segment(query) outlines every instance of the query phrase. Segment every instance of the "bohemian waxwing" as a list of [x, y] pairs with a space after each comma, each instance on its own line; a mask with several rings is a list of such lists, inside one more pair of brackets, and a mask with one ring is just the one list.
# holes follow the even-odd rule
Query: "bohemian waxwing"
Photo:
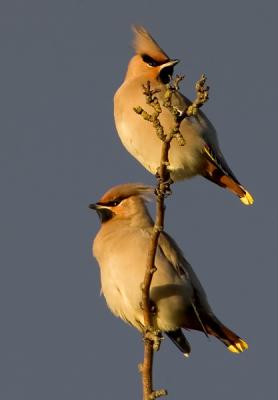
[[[100, 269], [102, 292], [112, 313], [129, 323], [140, 331], [144, 331], [144, 322], [141, 304], [142, 296], [141, 285], [144, 277], [149, 246], [154, 223], [147, 209], [145, 201], [153, 193], [153, 188], [139, 184], [123, 184], [112, 188], [95, 204], [89, 206], [96, 211], [101, 221], [101, 226], [93, 243], [93, 253], [98, 262]], [[248, 348], [247, 343], [224, 325], [217, 319], [208, 303], [206, 294], [192, 268], [175, 242], [166, 232], [160, 234], [155, 260], [157, 270], [153, 276], [150, 292], [151, 303], [154, 307], [153, 323], [155, 328], [167, 334], [170, 338], [185, 355], [190, 354], [190, 346], [181, 329], [202, 331], [207, 335], [214, 336], [224, 343], [231, 352], [239, 353]]]
[[[134, 112], [134, 108], [140, 106], [148, 112], [152, 113], [153, 109], [146, 102], [142, 87], [149, 81], [152, 89], [159, 89], [157, 96], [159, 100], [163, 99], [167, 84], [172, 76], [174, 67], [178, 60], [169, 58], [147, 31], [142, 27], [138, 26], [134, 28], [135, 35], [134, 42], [135, 56], [130, 60], [125, 78], [123, 83], [114, 96], [114, 115], [116, 127], [120, 138], [127, 151], [137, 159], [152, 174], [156, 173], [160, 163], [161, 149], [161, 141], [150, 123]], [[219, 147], [215, 129], [203, 112], [199, 111], [195, 117], [186, 118], [182, 121], [180, 130], [185, 141], [185, 146], [180, 146], [176, 139], [172, 140], [169, 155], [171, 180], [176, 181], [186, 179], [199, 174], [236, 194], [245, 205], [253, 204], [253, 198], [239, 182], [229, 167]], [[181, 113], [192, 103], [187, 98], [177, 91], [173, 97], [173, 104]], [[168, 110], [163, 107], [160, 119], [165, 132], [169, 132], [173, 126], [173, 117]]]

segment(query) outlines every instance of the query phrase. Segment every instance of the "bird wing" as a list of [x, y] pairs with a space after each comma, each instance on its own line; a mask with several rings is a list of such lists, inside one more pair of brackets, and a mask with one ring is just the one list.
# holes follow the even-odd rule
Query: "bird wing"
[[[226, 175], [230, 177], [238, 184], [240, 184], [238, 180], [230, 168], [223, 155], [219, 147], [216, 131], [212, 124], [205, 115], [199, 110], [196, 116], [189, 117], [188, 119], [197, 129], [197, 130], [202, 137], [205, 143], [205, 145], [203, 149], [203, 153], [207, 159], [211, 162]], [[186, 110], [192, 103], [192, 102], [179, 92], [173, 92], [172, 102], [173, 106], [178, 110], [180, 114], [183, 114]]]
[[210, 311], [210, 307], [208, 303], [206, 294], [198, 278], [190, 264], [186, 259], [177, 244], [171, 236], [165, 232], [161, 232], [159, 239], [159, 248], [162, 253], [166, 258], [177, 274], [183, 279], [190, 281], [194, 290], [194, 296], [197, 300], [198, 306], [207, 310]]
[[192, 310], [195, 315], [196, 319], [197, 326], [199, 326], [199, 330], [203, 331], [206, 336], [208, 336], [208, 334], [203, 321], [202, 318], [203, 313], [210, 313], [211, 309], [208, 303], [207, 297], [205, 292], [200, 282], [188, 261], [187, 261], [176, 243], [167, 233], [163, 232], [160, 236], [159, 243], [160, 249], [163, 253], [176, 272], [181, 278], [189, 280], [192, 286], [193, 292], [193, 296], [191, 302]]
[[174, 106], [179, 112], [181, 115], [192, 103], [192, 102], [178, 91], [174, 91], [172, 94], [172, 106]]
[[178, 275], [178, 276], [187, 279], [191, 279], [188, 273], [188, 269], [190, 266], [176, 243], [166, 232], [162, 232], [159, 237], [159, 249], [163, 255]]
[[240, 184], [240, 183], [230, 168], [225, 159], [219, 148], [216, 152], [213, 146], [208, 143], [203, 147], [203, 152], [206, 158], [210, 161], [220, 170], [226, 175], [230, 177], [238, 184]]

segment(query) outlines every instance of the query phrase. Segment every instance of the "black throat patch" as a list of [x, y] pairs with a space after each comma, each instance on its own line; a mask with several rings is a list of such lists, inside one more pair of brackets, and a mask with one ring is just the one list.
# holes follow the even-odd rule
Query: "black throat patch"
[[107, 208], [100, 208], [96, 210], [98, 215], [101, 222], [102, 223], [104, 223], [111, 219], [115, 214], [109, 209]]

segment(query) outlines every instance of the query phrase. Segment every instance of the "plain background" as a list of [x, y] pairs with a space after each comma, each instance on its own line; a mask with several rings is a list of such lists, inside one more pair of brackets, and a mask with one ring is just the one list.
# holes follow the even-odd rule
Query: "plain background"
[[277, 392], [277, 216], [277, 54], [277, 3], [273, 1], [146, 1], [0, 0], [0, 112], [1, 156], [0, 163], [1, 201], [0, 354], [0, 400], [141, 399], [141, 385], [137, 365], [142, 359], [142, 341], [137, 332], [111, 315], [100, 292], [98, 267], [91, 255], [91, 242], [99, 227], [98, 218], [87, 206], [115, 184], [136, 181], [152, 184], [155, 180], [123, 148], [115, 131], [113, 117], [113, 94], [121, 83], [132, 52], [131, 23], [138, 23], [146, 26], [170, 56], [181, 59], [177, 72], [187, 75], [181, 89], [192, 99], [194, 83], [204, 71], [211, 87], [210, 100], [203, 109], [217, 128], [222, 149], [233, 171], [255, 197], [253, 207], [244, 207], [234, 195], [200, 178], [175, 185], [173, 195], [167, 202], [166, 227], [183, 249], [201, 280], [218, 317], [249, 342], [250, 350], [238, 356], [229, 353], [221, 343], [194, 332], [187, 334], [192, 346], [192, 356], [186, 360], [166, 338], [155, 360], [155, 386], [169, 389], [169, 399], [250, 399], [273, 398]]

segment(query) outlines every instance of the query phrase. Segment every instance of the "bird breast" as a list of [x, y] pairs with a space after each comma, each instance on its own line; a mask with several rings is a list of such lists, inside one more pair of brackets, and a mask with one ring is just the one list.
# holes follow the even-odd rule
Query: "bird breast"
[[[108, 306], [115, 315], [128, 322], [141, 331], [144, 323], [141, 305], [142, 297], [141, 284], [144, 278], [151, 231], [142, 229], [138, 230], [126, 229], [122, 229], [119, 235], [114, 233], [109, 237], [96, 237], [94, 244], [94, 254], [98, 261], [100, 267], [102, 291]], [[154, 274], [151, 289], [151, 299], [155, 303], [157, 311], [154, 321], [157, 328], [163, 330], [170, 330], [182, 325], [187, 308], [190, 303], [192, 294], [192, 290], [190, 282], [179, 276], [177, 272], [161, 252], [158, 250], [155, 263], [158, 271]]]
[[[144, 120], [142, 116], [135, 113], [134, 108], [140, 106], [149, 113], [153, 113], [152, 107], [146, 104], [146, 99], [142, 92], [142, 84], [136, 80], [124, 83], [116, 93], [114, 101], [114, 112], [116, 127], [120, 138], [124, 146], [128, 151], [132, 155], [152, 174], [156, 173], [160, 163], [162, 142], [158, 137], [152, 124], [148, 121]], [[204, 141], [202, 137], [202, 132], [204, 128], [195, 118], [184, 120], [181, 125], [181, 132], [186, 142], [185, 146], [180, 146], [176, 139], [172, 139], [169, 155], [171, 178], [177, 180], [189, 178], [201, 172], [203, 159], [201, 153], [204, 146]], [[172, 116], [168, 110], [162, 107], [162, 112], [159, 117], [165, 133], [169, 133], [174, 126], [174, 121]], [[165, 90], [163, 85], [158, 85], [162, 90], [158, 95], [161, 99]]]

